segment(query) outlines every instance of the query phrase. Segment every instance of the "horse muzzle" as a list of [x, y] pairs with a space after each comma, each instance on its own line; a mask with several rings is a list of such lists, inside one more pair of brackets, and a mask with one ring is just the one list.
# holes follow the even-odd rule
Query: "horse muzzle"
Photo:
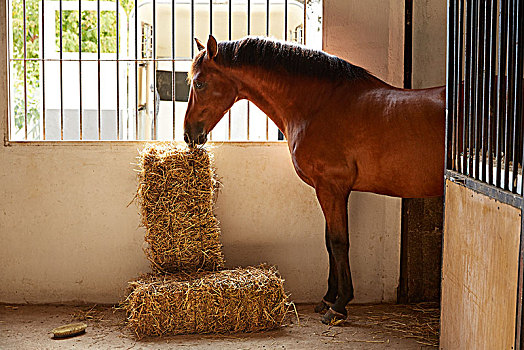
[[203, 132], [197, 133], [185, 132], [184, 135], [184, 141], [190, 146], [198, 145], [202, 145], [206, 143], [207, 141], [207, 134]]

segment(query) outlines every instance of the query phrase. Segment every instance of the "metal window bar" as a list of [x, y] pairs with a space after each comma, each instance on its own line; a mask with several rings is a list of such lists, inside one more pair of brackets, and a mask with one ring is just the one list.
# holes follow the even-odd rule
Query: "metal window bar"
[[60, 139], [63, 140], [64, 113], [63, 98], [63, 60], [62, 62], [63, 56], [63, 19], [62, 4], [63, 0], [59, 0], [59, 15], [60, 21], [59, 25], [60, 29], [59, 31], [60, 35], [60, 63], [59, 61], [60, 69]]
[[[176, 137], [176, 102], [175, 69], [175, 57], [176, 59], [175, 50], [175, 39], [176, 29], [175, 25], [176, 5], [175, 7], [176, 0], [172, 0], [171, 3], [171, 46], [172, 52], [171, 50], [172, 66], [172, 81], [171, 79], [172, 87], [172, 137], [174, 141]], [[193, 42], [190, 43], [193, 45]]]
[[78, 45], [79, 51], [78, 49], [79, 65], [79, 137], [81, 141], [83, 138], [83, 117], [82, 110], [83, 112], [82, 97], [82, 6], [81, 8], [82, 1], [78, 1], [79, 10], [78, 23]]
[[[40, 44], [42, 52], [42, 59], [46, 58], [45, 57], [45, 32], [44, 27], [45, 19], [44, 15], [45, 9], [45, 0], [41, 0], [41, 25], [40, 29], [41, 33], [41, 39]], [[42, 130], [43, 140], [46, 140], [46, 105], [45, 86], [46, 85], [42, 84]], [[42, 67], [42, 82], [45, 82], [45, 62], [43, 59], [41, 63]]]
[[[191, 58], [195, 57], [194, 48], [195, 28], [194, 29], [195, 23], [195, 19], [194, 15], [195, 9], [195, 5], [194, 1], [196, 0], [191, 0], [191, 7], [190, 11], [191, 15], [190, 21], [191, 27], [191, 35], [190, 39], [191, 39], [190, 43], [191, 49]], [[231, 6], [230, 8], [230, 17], [231, 15]], [[229, 20], [231, 24], [231, 16]], [[230, 4], [231, 2], [233, 0], [230, 0]]]
[[153, 54], [153, 77], [152, 75], [153, 83], [153, 133], [152, 138], [156, 140], [157, 138], [157, 98], [156, 94], [157, 90], [156, 76], [157, 64], [156, 60], [157, 58], [156, 51], [157, 53], [156, 46], [156, 35], [157, 31], [156, 26], [157, 21], [156, 14], [156, 0], [152, 0], [153, 4], [153, 15], [152, 22], [153, 20], [152, 33], [152, 40], [153, 46], [152, 50]]
[[119, 70], [120, 72], [119, 55], [119, 48], [120, 44], [119, 35], [120, 34], [119, 29], [120, 24], [119, 23], [119, 0], [115, 0], [116, 7], [115, 12], [116, 10], [116, 106], [117, 104], [116, 111], [116, 134], [117, 140], [120, 140], [120, 75]]
[[[213, 1], [211, 0], [209, 0], [209, 34], [211, 35], [213, 34], [212, 23], [213, 14], [212, 9], [212, 5]], [[212, 141], [213, 139], [213, 131], [212, 129], [209, 133], [209, 140]]]
[[[266, 36], [270, 37], [269, 36], [270, 26], [270, 0], [266, 0]], [[265, 126], [266, 130], [266, 140], [269, 140], [269, 118], [266, 114]], [[304, 5], [304, 10], [306, 7], [306, 5]]]
[[288, 0], [284, 0], [284, 40], [287, 41], [288, 39]]
[[97, 0], [97, 74], [98, 72], [97, 79], [98, 88], [97, 91], [97, 122], [98, 140], [101, 140], [101, 92], [100, 94], [101, 88], [101, 29], [100, 6], [100, 0]]
[[472, 179], [492, 185], [506, 191], [522, 196], [524, 191], [524, 183], [522, 179], [522, 166], [524, 162], [524, 108], [522, 99], [524, 92], [524, 47], [521, 43], [524, 36], [524, 0], [483, 0], [478, 2], [463, 0], [451, 0], [448, 8], [449, 20], [448, 35], [447, 83], [448, 89], [447, 94], [449, 157], [446, 167]]
[[[73, 11], [62, 0], [58, 0], [58, 37], [56, 41], [59, 46], [57, 58], [46, 56], [45, 43], [45, 0], [41, 0], [41, 53], [39, 58], [28, 57], [27, 44], [26, 0], [23, 0], [23, 37], [24, 43], [23, 58], [10, 57], [10, 61], [22, 61], [24, 72], [24, 139], [28, 140], [29, 135], [28, 104], [28, 63], [34, 61], [41, 65], [41, 114], [42, 132], [39, 139], [47, 140], [49, 123], [46, 118], [48, 98], [46, 92], [46, 62], [58, 62], [59, 74], [57, 83], [59, 90], [59, 140], [65, 140], [64, 129], [69, 123], [69, 110], [67, 106], [64, 76], [65, 68], [64, 62], [77, 62], [78, 66], [79, 116], [78, 122], [79, 140], [85, 139], [86, 124], [84, 100], [84, 62], [96, 62], [97, 79], [96, 120], [97, 140], [103, 140], [106, 132], [101, 91], [102, 85], [102, 62], [115, 62], [116, 74], [116, 139], [131, 138], [132, 132], [131, 125], [123, 124], [121, 119], [120, 64], [126, 62], [126, 74], [129, 83], [129, 69], [130, 63], [135, 65], [135, 83], [138, 83], [139, 67], [142, 63], [152, 64], [153, 86], [153, 139], [158, 138], [158, 112], [156, 107], [158, 100], [156, 80], [158, 61], [171, 60], [172, 74], [171, 80], [172, 88], [173, 122], [172, 138], [176, 137], [176, 81], [175, 77], [176, 61], [190, 60], [194, 55], [194, 45], [191, 45], [191, 57], [176, 57], [175, 37], [176, 0], [171, 2], [172, 32], [172, 50], [170, 59], [157, 58], [157, 0], [152, 0], [153, 11], [152, 40], [152, 57], [139, 58], [137, 48], [139, 40], [138, 2], [134, 7], [135, 37], [135, 58], [121, 57], [120, 0], [115, 0], [116, 34], [116, 54], [114, 59], [105, 57], [102, 42], [102, 21], [101, 14], [103, 10], [101, 0], [96, 0], [96, 59], [84, 54], [83, 12], [90, 10], [83, 7], [82, 0], [78, 0], [78, 30], [77, 34], [78, 44], [77, 58], [65, 55], [64, 20], [71, 17], [64, 11]], [[140, 111], [138, 86], [136, 87], [134, 112], [135, 116], [134, 139], [140, 139]], [[307, 2], [303, 2], [303, 23], [295, 34], [295, 40], [306, 43]], [[289, 40], [289, 0], [283, 0], [284, 10], [284, 39]], [[251, 35], [253, 15], [253, 2], [247, 0], [247, 34]], [[191, 12], [191, 40], [195, 34], [195, 15], [196, 5], [195, 0], [190, 0]], [[266, 34], [270, 36], [270, 0], [266, 0]], [[231, 39], [233, 18], [232, 7], [232, 0], [228, 4], [229, 39]], [[213, 33], [213, 0], [209, 0], [209, 21], [210, 33]], [[250, 140], [250, 104], [247, 103], [247, 135]], [[126, 111], [132, 112], [129, 103], [132, 99], [128, 87]], [[265, 131], [266, 139], [269, 139], [269, 119], [266, 115]], [[228, 115], [229, 122], [228, 139], [231, 139], [231, 111]], [[128, 45], [130, 55], [133, 49]], [[127, 131], [123, 131], [124, 125]]]
[[[251, 1], [247, 0], [247, 35], [251, 35]], [[250, 106], [251, 102], [248, 101], [246, 104], [247, 112], [246, 119], [247, 119], [246, 123], [247, 129], [247, 140], [251, 139], [250, 138]]]
[[139, 132], [139, 119], [138, 96], [138, 13], [138, 0], [133, 0], [135, 1], [134, 16], [135, 16], [134, 21], [134, 39], [135, 43], [134, 52], [134, 60], [135, 66], [134, 64], [135, 84], [135, 139], [138, 140], [140, 139]]
[[[232, 1], [234, 0], [229, 0], [228, 3], [228, 40], [232, 40]], [[228, 112], [228, 140], [231, 140], [231, 124], [232, 120], [231, 115], [231, 108]]]

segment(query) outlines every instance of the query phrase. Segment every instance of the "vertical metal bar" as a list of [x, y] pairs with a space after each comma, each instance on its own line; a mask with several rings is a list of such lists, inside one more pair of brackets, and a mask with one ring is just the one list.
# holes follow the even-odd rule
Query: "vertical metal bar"
[[412, 18], [413, 4], [413, 0], [405, 0], [405, 10], [404, 17], [405, 15], [404, 26], [404, 35], [405, 39], [403, 56], [404, 54], [404, 75], [403, 88], [408, 89], [412, 89]]
[[24, 78], [24, 128], [25, 140], [27, 140], [28, 134], [28, 130], [27, 107], [27, 40], [26, 9], [26, 2], [27, 1], [23, 0], [23, 44], [23, 56]]
[[487, 118], [487, 151], [486, 149], [487, 157], [487, 177], [486, 182], [491, 185], [493, 182], [493, 146], [492, 142], [494, 129], [493, 120], [494, 109], [493, 106], [494, 101], [493, 96], [494, 92], [495, 64], [495, 60], [494, 49], [496, 37], [495, 28], [496, 30], [497, 0], [488, 0], [487, 2], [489, 17], [489, 39], [487, 39], [489, 49], [489, 53], [486, 57], [487, 81], [486, 83], [487, 93], [487, 102], [485, 107], [485, 111]]
[[[232, 0], [229, 0], [228, 3], [228, 40], [231, 41], [232, 37]], [[232, 122], [231, 113], [231, 109], [229, 109], [228, 114], [228, 140], [231, 140], [231, 120]]]
[[232, 39], [232, 1], [234, 0], [228, 0], [228, 36], [228, 40], [231, 41]]
[[[456, 0], [456, 23], [455, 28], [457, 32], [455, 39], [457, 43], [456, 42], [455, 72], [456, 70], [455, 82], [456, 86], [455, 87], [456, 91], [454, 103], [455, 105], [455, 109], [454, 113], [456, 118], [454, 130], [455, 129], [455, 166], [457, 171], [462, 172], [461, 150], [464, 150], [464, 139], [461, 135], [464, 129], [464, 122], [460, 123], [459, 120], [460, 117], [464, 118], [464, 114], [461, 108], [461, 97], [464, 96], [464, 89], [461, 88], [462, 84], [463, 67], [462, 62], [463, 62], [464, 38], [463, 21], [464, 17], [464, 11], [463, 0]], [[461, 124], [463, 128], [459, 128]]]
[[522, 40], [522, 6], [521, 1], [517, 0], [515, 6], [513, 13], [515, 24], [515, 37], [514, 46], [515, 56], [514, 65], [511, 69], [514, 71], [513, 104], [513, 114], [512, 153], [512, 158], [513, 172], [511, 188], [513, 193], [517, 193], [518, 167], [518, 163], [517, 144], [520, 142], [522, 133], [522, 124], [519, 122], [522, 118], [522, 90], [523, 68], [523, 55], [522, 45], [519, 40]]
[[[120, 87], [119, 70], [120, 66], [119, 61], [119, 47], [120, 43], [119, 36], [120, 33], [119, 28], [119, 0], [115, 0], [116, 6], [116, 102], [117, 106], [116, 108], [117, 136], [117, 140], [121, 139], [120, 138]], [[78, 0], [81, 1], [83, 0]]]
[[[191, 50], [191, 58], [195, 57], [194, 56], [194, 35], [195, 31], [194, 26], [195, 19], [194, 18], [194, 9], [195, 5], [194, 1], [196, 0], [191, 0], [190, 17], [191, 15], [190, 25], [191, 23], [191, 38], [190, 42]], [[230, 13], [231, 15], [231, 11], [230, 9]], [[231, 3], [232, 0], [230, 0]]]
[[484, 138], [485, 140], [484, 129], [485, 131], [484, 124], [485, 120], [484, 111], [485, 96], [484, 95], [485, 69], [485, 55], [486, 33], [486, 24], [485, 1], [479, 1], [478, 8], [479, 19], [478, 22], [477, 53], [477, 66], [479, 70], [477, 73], [476, 95], [477, 101], [477, 114], [478, 116], [476, 138], [476, 148], [475, 157], [476, 155], [475, 171], [476, 179], [485, 181], [484, 173], [485, 166], [486, 164], [484, 154], [485, 156]]
[[456, 128], [457, 120], [456, 107], [455, 103], [457, 94], [457, 63], [456, 65], [458, 51], [457, 44], [457, 20], [458, 0], [449, 0], [447, 10], [447, 42], [446, 69], [446, 131], [445, 144], [446, 150], [445, 169], [449, 169], [456, 170], [456, 156], [455, 158], [457, 144], [456, 143]]
[[250, 35], [251, 33], [251, 0], [247, 0], [247, 35]]
[[[266, 36], [269, 37], [269, 33], [270, 29], [269, 25], [270, 17], [270, 0], [266, 0]], [[266, 131], [266, 141], [270, 140], [269, 139], [269, 118], [266, 114], [266, 121], [265, 125]]]
[[507, 20], [508, 6], [508, 0], [501, 0], [500, 3], [499, 22], [498, 29], [498, 43], [497, 47], [498, 53], [497, 75], [498, 75], [497, 81], [496, 112], [496, 126], [497, 130], [496, 143], [496, 155], [497, 159], [496, 168], [497, 173], [495, 186], [501, 187], [502, 163], [502, 147], [504, 140], [503, 136], [505, 107], [506, 91], [505, 81], [506, 61], [506, 51], [505, 49], [507, 33], [505, 24]]
[[463, 140], [464, 146], [463, 153], [463, 173], [466, 175], [470, 175], [469, 159], [470, 149], [470, 141], [471, 109], [471, 92], [470, 94], [471, 86], [471, 80], [472, 76], [471, 71], [471, 36], [472, 10], [472, 6], [471, 2], [465, 1], [465, 14], [466, 18], [465, 31], [465, 58], [464, 91], [464, 130], [463, 134], [464, 138]]
[[[247, 35], [250, 35], [251, 29], [251, 0], [247, 0]], [[247, 101], [247, 128], [247, 140], [250, 140], [250, 103], [251, 102]]]
[[306, 34], [307, 10], [307, 1], [305, 1], [304, 4], [303, 22], [303, 29], [302, 34], [303, 38], [302, 43], [304, 45], [308, 44], [306, 42]]
[[[176, 78], [175, 65], [175, 32], [176, 34], [175, 27], [175, 6], [176, 0], [172, 0], [171, 15], [171, 21], [172, 27], [171, 33], [172, 39], [171, 43], [172, 47], [172, 124], [173, 122], [172, 131], [172, 137], [175, 141], [176, 131], [176, 123], [175, 125], [176, 119], [176, 83], [175, 76]], [[193, 42], [190, 43], [193, 45]], [[212, 0], [210, 0], [211, 4]]]
[[[464, 76], [464, 82], [461, 90], [462, 104], [462, 140], [461, 144], [462, 150], [462, 160], [460, 168], [462, 174], [467, 174], [467, 140], [466, 136], [467, 122], [467, 108], [466, 104], [467, 98], [467, 93], [469, 81], [469, 76], [467, 73], [469, 69], [468, 65], [469, 63], [467, 53], [469, 49], [468, 42], [468, 35], [469, 31], [468, 26], [468, 18], [469, 6], [465, 0], [463, 2], [463, 10], [461, 13], [462, 22], [460, 24], [463, 34], [461, 38], [461, 55], [464, 55], [464, 71], [462, 75]], [[462, 60], [460, 66], [462, 71]]]
[[[514, 48], [515, 40], [515, 33], [514, 29], [515, 25], [514, 20], [514, 0], [510, 0], [509, 5], [507, 27], [508, 38], [506, 50], [507, 50], [507, 64], [506, 86], [507, 96], [511, 98], [513, 94], [514, 78], [513, 70], [515, 59], [515, 52]], [[505, 135], [504, 152], [504, 177], [503, 188], [509, 190], [509, 184], [510, 164], [511, 154], [510, 156], [511, 149], [512, 135], [511, 131], [512, 125], [511, 126], [512, 119], [510, 119], [513, 113], [513, 106], [509, 98], [505, 98], [506, 107], [505, 120], [505, 127], [504, 131]]]
[[[458, 131], [459, 133], [458, 125], [459, 112], [461, 68], [461, 54], [460, 50], [461, 48], [462, 32], [459, 27], [461, 4], [461, 0], [453, 0], [453, 8], [449, 10], [453, 12], [452, 22], [453, 28], [453, 45], [450, 49], [454, 56], [449, 58], [450, 62], [453, 64], [452, 71], [450, 67], [449, 69], [453, 74], [452, 78], [453, 90], [451, 106], [447, 107], [453, 109], [452, 116], [452, 129], [451, 133], [452, 139], [452, 165], [447, 167], [458, 171], [458, 166], [460, 153], [458, 150], [459, 144]], [[448, 133], [450, 125], [448, 121]]]
[[63, 96], [63, 41], [63, 27], [62, 29], [63, 22], [62, 1], [64, 0], [59, 0], [59, 32], [60, 36], [59, 41], [60, 45], [59, 50], [60, 48], [59, 57], [60, 61], [59, 62], [60, 78], [59, 76], [60, 84], [60, 122], [61, 136], [61, 140], [63, 140], [63, 129], [64, 119]]
[[[156, 51], [156, 34], [157, 30], [156, 25], [156, 0], [152, 0], [153, 2], [153, 19], [152, 17], [153, 22], [152, 35], [153, 49], [152, 47], [153, 55], [153, 61], [152, 59], [153, 67], [153, 132], [152, 139], [155, 140], [157, 139], [157, 107], [156, 109], [157, 99], [156, 93], [157, 89], [156, 76], [157, 63], [156, 58], [157, 60]], [[191, 47], [194, 48], [193, 41], [193, 37], [191, 43]], [[192, 25], [193, 27], [193, 22]]]
[[475, 171], [475, 163], [478, 163], [478, 158], [475, 157], [477, 150], [477, 138], [476, 136], [478, 127], [477, 122], [477, 92], [478, 74], [477, 76], [478, 69], [476, 55], [477, 57], [478, 23], [478, 8], [479, 6], [478, 1], [473, 1], [471, 28], [471, 61], [470, 72], [472, 80], [472, 84], [470, 86], [470, 115], [470, 130], [469, 139], [470, 149], [469, 168], [471, 177], [476, 177], [477, 175]]
[[81, 141], [83, 138], [83, 121], [82, 88], [82, 9], [81, 5], [83, 0], [79, 0], [79, 9], [78, 26], [79, 30], [78, 35], [79, 45], [78, 43], [79, 51], [79, 107], [79, 137]]
[[270, 0], [266, 0], [266, 36], [269, 36], [270, 30], [270, 26], [269, 28], [270, 22]]
[[[209, 0], [209, 32], [211, 36], [213, 32], [213, 0]], [[209, 138], [211, 142], [213, 139], [213, 131], [212, 129], [209, 133]]]
[[43, 140], [46, 140], [46, 116], [45, 99], [46, 101], [45, 94], [45, 34], [44, 30], [45, 26], [44, 16], [45, 10], [45, 4], [44, 6], [46, 0], [42, 0], [41, 5], [42, 10], [41, 13], [41, 24], [40, 28], [41, 34], [41, 38], [40, 42], [42, 53], [41, 59], [42, 65], [42, 112], [43, 134]]
[[100, 62], [101, 56], [101, 22], [100, 13], [101, 15], [100, 6], [100, 0], [97, 0], [97, 63], [98, 75], [97, 82], [98, 86], [97, 93], [97, 122], [98, 136], [98, 140], [101, 140], [101, 91], [101, 60]]
[[288, 4], [288, 0], [284, 0], [284, 40], [287, 41], [288, 39]]
[[[455, 85], [454, 81], [455, 75], [455, 64], [456, 47], [455, 43], [456, 31], [456, 20], [455, 9], [456, 1], [450, 0], [447, 7], [447, 35], [446, 80], [446, 106], [445, 151], [446, 156], [445, 159], [445, 165], [444, 169], [448, 169], [450, 165], [448, 158], [450, 141], [450, 131], [451, 133], [450, 125], [453, 126], [455, 121], [454, 105], [453, 104], [455, 100]], [[406, 31], [409, 18], [405, 18], [405, 32]], [[405, 41], [409, 40], [405, 34]], [[450, 144], [453, 150], [453, 143]], [[453, 162], [451, 162], [451, 167], [453, 167]], [[406, 84], [406, 80], [404, 80], [404, 84]], [[403, 51], [406, 52], [406, 47]], [[407, 13], [407, 8], [405, 5], [406, 11]], [[404, 3], [407, 4], [408, 0]]]
[[139, 141], [139, 120], [138, 99], [138, 88], [139, 90], [138, 83], [138, 44], [139, 40], [138, 35], [138, 0], [135, 0], [135, 10], [134, 33], [135, 49], [134, 54], [135, 62], [135, 139]]

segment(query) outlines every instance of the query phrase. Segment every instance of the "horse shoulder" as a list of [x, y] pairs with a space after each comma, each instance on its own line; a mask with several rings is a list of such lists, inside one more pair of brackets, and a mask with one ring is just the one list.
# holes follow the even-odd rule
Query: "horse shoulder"
[[327, 135], [323, 135], [313, 123], [302, 129], [300, 133], [292, 134], [288, 140], [292, 161], [295, 169], [300, 178], [311, 186], [316, 188], [319, 184], [329, 182], [344, 189], [350, 188], [355, 181], [357, 173], [356, 162], [346, 155], [345, 149], [339, 147]]

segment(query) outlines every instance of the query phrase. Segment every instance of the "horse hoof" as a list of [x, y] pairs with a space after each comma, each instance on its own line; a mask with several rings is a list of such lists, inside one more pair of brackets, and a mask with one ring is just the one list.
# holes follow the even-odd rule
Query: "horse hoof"
[[314, 309], [314, 310], [316, 313], [320, 313], [322, 314], [326, 312], [329, 308], [329, 306], [323, 301], [322, 301], [316, 305]]
[[320, 313], [322, 314], [326, 312], [332, 305], [332, 303], [327, 302], [323, 299], [322, 298], [321, 302], [316, 305], [314, 310], [316, 313]]
[[334, 311], [332, 308], [329, 308], [327, 312], [322, 316], [321, 320], [323, 324], [330, 325], [339, 325], [344, 322], [347, 318], [347, 315]]

